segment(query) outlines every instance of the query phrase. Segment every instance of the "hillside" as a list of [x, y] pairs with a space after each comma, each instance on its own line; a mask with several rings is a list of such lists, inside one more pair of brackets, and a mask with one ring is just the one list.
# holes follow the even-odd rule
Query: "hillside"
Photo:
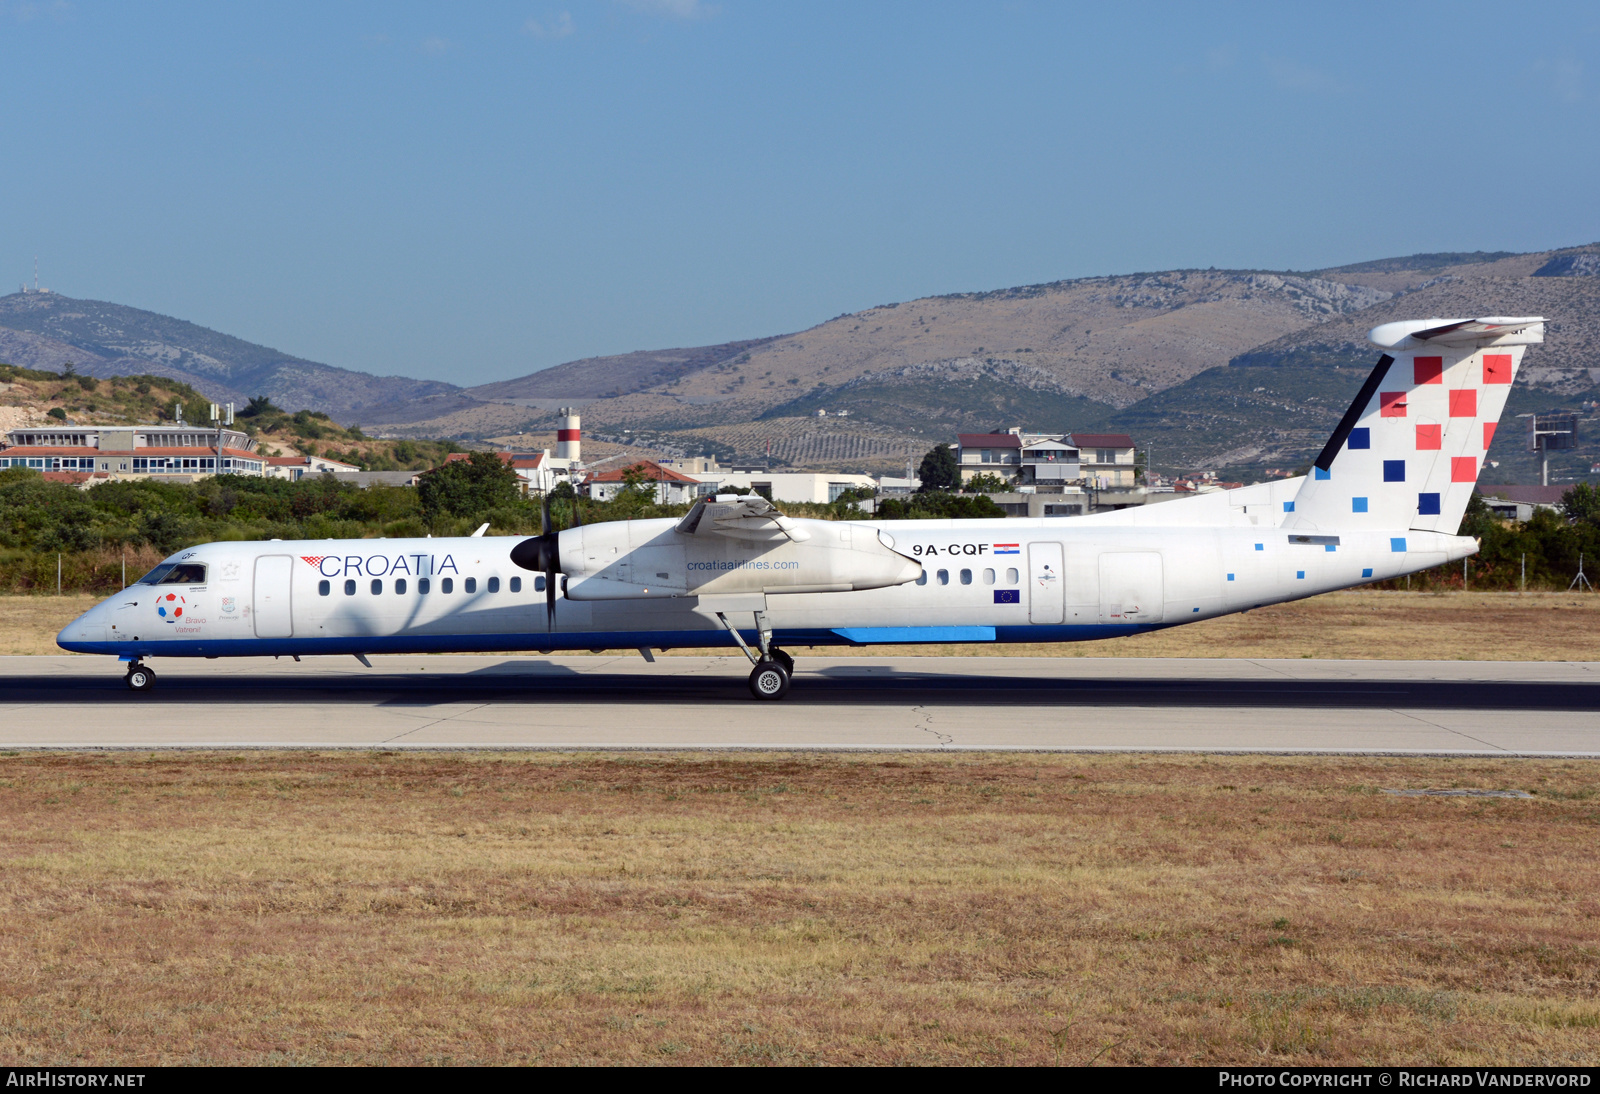
[[[1600, 246], [1530, 254], [1472, 252], [1412, 255], [1302, 273], [1196, 270], [1082, 279], [987, 292], [933, 297], [846, 314], [797, 334], [753, 342], [583, 360], [515, 380], [461, 391], [372, 427], [403, 433], [486, 437], [549, 429], [562, 401], [582, 404], [586, 430], [670, 450], [715, 451], [821, 468], [890, 470], [956, 431], [1025, 423], [1038, 428], [1128, 431], [1156, 449], [1158, 467], [1230, 467], [1242, 474], [1306, 462], [1326, 438], [1377, 355], [1364, 343], [1365, 330], [1390, 318], [1458, 314], [1544, 314], [1551, 317], [1547, 344], [1531, 357], [1527, 382], [1518, 386], [1512, 413], [1578, 406], [1597, 395], [1587, 369], [1600, 366]], [[1515, 430], [1506, 430], [1492, 455], [1523, 477]], [[1570, 473], [1588, 448], [1563, 459]]]
[[185, 321], [134, 308], [98, 301], [75, 299], [51, 292], [20, 292], [0, 297], [0, 360], [25, 367], [59, 372], [72, 363], [78, 373], [104, 378], [121, 375], [156, 375], [189, 384], [212, 400], [243, 405], [253, 396], [267, 394], [276, 404], [294, 410], [312, 408], [324, 410], [345, 422], [387, 416], [419, 399], [455, 392], [453, 384], [396, 377], [380, 377], [302, 359]]
[[[150, 374], [101, 378], [74, 371], [57, 372], [0, 363], [0, 432], [28, 425], [66, 424], [89, 425], [173, 422], [181, 403], [184, 421], [209, 424], [209, 399], [188, 383]], [[364, 470], [419, 470], [439, 465], [448, 453], [462, 450], [451, 441], [377, 439], [365, 435], [357, 426], [343, 427], [322, 411], [287, 411], [258, 398], [240, 406], [234, 427], [256, 438], [261, 456], [321, 455], [353, 464]]]
[[[1021, 424], [1043, 429], [1125, 430], [1153, 449], [1160, 469], [1216, 468], [1244, 476], [1305, 464], [1325, 440], [1376, 356], [1363, 339], [1368, 328], [1397, 317], [1539, 313], [1550, 317], [1547, 344], [1533, 353], [1507, 414], [1590, 409], [1600, 400], [1600, 244], [1539, 253], [1475, 252], [1420, 254], [1302, 272], [1186, 270], [1081, 279], [892, 303], [837, 317], [805, 331], [760, 339], [585, 359], [467, 390], [446, 383], [371, 376], [293, 357], [185, 322], [126, 307], [37, 292], [0, 297], [0, 360], [61, 372], [69, 361], [88, 375], [155, 374], [237, 404], [263, 392], [289, 411], [315, 407], [366, 434], [399, 439], [446, 437], [514, 445], [554, 428], [558, 406], [582, 406], [586, 435], [613, 445], [660, 453], [707, 452], [820, 469], [894, 471], [953, 433]], [[1499, 432], [1487, 477], [1527, 481], [1533, 473], [1517, 427]], [[1555, 464], [1569, 478], [1600, 459], [1600, 446], [1585, 443]]]

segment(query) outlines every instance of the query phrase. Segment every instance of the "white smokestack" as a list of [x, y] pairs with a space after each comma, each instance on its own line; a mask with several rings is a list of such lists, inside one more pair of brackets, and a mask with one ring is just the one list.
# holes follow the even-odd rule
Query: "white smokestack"
[[581, 432], [580, 419], [576, 408], [569, 407], [559, 410], [562, 416], [557, 438], [556, 457], [576, 462], [580, 461], [580, 450]]

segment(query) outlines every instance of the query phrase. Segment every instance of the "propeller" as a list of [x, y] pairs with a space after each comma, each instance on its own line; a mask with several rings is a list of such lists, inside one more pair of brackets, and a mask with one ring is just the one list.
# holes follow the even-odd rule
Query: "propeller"
[[526, 539], [512, 548], [510, 555], [512, 562], [520, 568], [540, 573], [544, 576], [547, 607], [548, 629], [553, 632], [555, 628], [557, 587], [556, 582], [560, 567], [558, 534], [552, 531], [550, 500], [547, 495], [543, 500], [541, 512], [542, 522], [542, 532], [539, 536]]

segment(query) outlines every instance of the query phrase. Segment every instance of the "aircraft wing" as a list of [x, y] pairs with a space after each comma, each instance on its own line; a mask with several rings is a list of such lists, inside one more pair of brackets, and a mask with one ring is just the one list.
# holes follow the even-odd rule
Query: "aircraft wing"
[[684, 535], [717, 535], [739, 540], [760, 542], [786, 539], [798, 543], [810, 540], [810, 533], [786, 516], [765, 498], [758, 495], [721, 495], [715, 500], [701, 499], [675, 528]]

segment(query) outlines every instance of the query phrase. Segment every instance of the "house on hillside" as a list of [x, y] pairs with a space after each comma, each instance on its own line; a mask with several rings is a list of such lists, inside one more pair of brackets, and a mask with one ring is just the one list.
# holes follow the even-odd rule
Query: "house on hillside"
[[[528, 453], [496, 452], [496, 456], [516, 472], [524, 495], [534, 494], [541, 495], [548, 493], [558, 482], [567, 478], [571, 472], [574, 461], [563, 459], [553, 459], [547, 449], [540, 452]], [[450, 453], [445, 460], [446, 464], [470, 459], [469, 453]]]
[[1021, 472], [1023, 440], [1021, 430], [1011, 429], [982, 434], [958, 434], [956, 455], [961, 484], [979, 474], [990, 474], [1009, 481], [1017, 478]]
[[1131, 489], [1137, 484], [1134, 441], [1127, 434], [1106, 434], [1072, 433], [1065, 439], [1079, 450], [1083, 476], [1087, 485], [1102, 489]]
[[639, 460], [627, 467], [598, 473], [589, 478], [586, 485], [590, 499], [604, 502], [613, 500], [628, 484], [629, 479], [640, 478], [653, 483], [656, 504], [686, 504], [715, 491], [714, 486], [709, 486], [698, 479], [673, 470], [651, 460]]

